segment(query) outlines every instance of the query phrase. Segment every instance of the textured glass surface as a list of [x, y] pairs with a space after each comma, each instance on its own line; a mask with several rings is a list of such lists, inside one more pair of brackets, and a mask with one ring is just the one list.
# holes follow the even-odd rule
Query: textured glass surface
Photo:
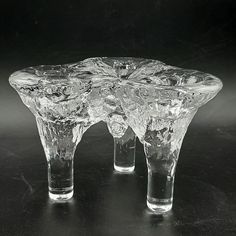
[[134, 170], [135, 154], [135, 135], [143, 144], [147, 162], [148, 174], [147, 204], [150, 209], [159, 214], [170, 210], [172, 206], [175, 170], [183, 139], [189, 125], [198, 108], [206, 103], [214, 97], [222, 87], [221, 80], [209, 74], [193, 70], [188, 70], [166, 65], [160, 61], [136, 58], [90, 58], [77, 63], [54, 66], [43, 66], [31, 67], [14, 73], [10, 78], [10, 83], [16, 90], [25, 104], [35, 115], [41, 139], [48, 162], [49, 190], [51, 198], [64, 200], [73, 195], [73, 157], [76, 146], [81, 139], [84, 132], [93, 124], [102, 121], [108, 123], [108, 128], [114, 139], [115, 146], [114, 161], [115, 169], [120, 170], [126, 167], [130, 170]]

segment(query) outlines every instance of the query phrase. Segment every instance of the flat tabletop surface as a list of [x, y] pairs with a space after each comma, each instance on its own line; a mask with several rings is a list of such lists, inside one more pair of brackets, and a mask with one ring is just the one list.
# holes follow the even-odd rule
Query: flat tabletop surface
[[[236, 88], [236, 20], [235, 15], [236, 5], [234, 0], [210, 0], [206, 1], [190, 0], [169, 1], [153, 0], [108, 1], [104, 0], [68, 1], [44, 1], [40, 0], [28, 1], [4, 1], [1, 6], [0, 37], [0, 218], [0, 236], [72, 236], [76, 235], [95, 236], [196, 236], [236, 236]], [[44, 64], [57, 64], [72, 63], [93, 56], [122, 56], [141, 57], [159, 60], [170, 65], [197, 70], [212, 74], [220, 78], [224, 85], [223, 89], [212, 101], [200, 108], [189, 127], [183, 143], [176, 172], [173, 210], [164, 216], [153, 215], [146, 208], [147, 171], [142, 144], [137, 143], [136, 166], [134, 174], [124, 175], [113, 172], [113, 141], [105, 124], [100, 123], [87, 130], [77, 148], [75, 155], [74, 173], [75, 193], [72, 200], [64, 204], [55, 203], [49, 200], [47, 186], [47, 163], [39, 137], [34, 117], [20, 99], [17, 93], [9, 86], [8, 79], [11, 73], [26, 67]]]
[[[224, 62], [222, 68], [215, 65], [220, 65], [220, 61], [213, 62], [209, 59], [205, 59], [209, 66], [208, 71], [222, 78], [224, 85], [223, 90], [210, 102], [199, 110], [189, 127], [183, 143], [177, 167], [175, 185], [173, 210], [164, 216], [153, 215], [146, 206], [147, 170], [143, 148], [140, 142], [137, 143], [136, 162], [135, 173], [127, 175], [118, 174], [113, 171], [113, 140], [104, 123], [98, 123], [87, 130], [78, 146], [75, 154], [74, 175], [75, 186], [73, 199], [66, 204], [59, 204], [49, 200], [47, 186], [47, 163], [39, 137], [34, 117], [24, 105], [17, 94], [10, 86], [7, 80], [10, 74], [19, 68], [23, 68], [30, 61], [14, 62], [14, 57], [11, 57], [13, 61], [11, 66], [10, 61], [1, 64], [0, 81], [0, 105], [1, 109], [0, 118], [0, 184], [1, 188], [0, 201], [0, 235], [7, 236], [39, 236], [44, 235], [48, 236], [99, 235], [132, 235], [136, 236], [157, 235], [166, 236], [187, 235], [220, 235], [236, 235], [236, 127], [235, 123], [236, 117], [236, 96], [235, 91], [236, 85], [233, 79], [235, 74], [234, 64]], [[200, 62], [196, 67], [205, 68]], [[185, 67], [191, 68], [190, 64]]]
[[134, 174], [118, 174], [113, 171], [113, 142], [104, 123], [99, 123], [87, 132], [78, 146], [75, 156], [75, 193], [73, 199], [64, 204], [52, 202], [47, 196], [47, 168], [46, 161], [40, 141], [38, 136], [27, 138], [1, 138], [0, 155], [1, 159], [0, 172], [0, 184], [1, 188], [0, 203], [0, 235], [69, 235], [163, 235], [167, 236], [184, 235], [236, 235], [236, 161], [234, 157], [236, 150], [236, 129], [223, 128], [197, 128], [191, 125], [185, 138], [177, 167], [173, 211], [163, 216], [153, 215], [146, 207], [146, 194], [147, 172], [142, 145], [138, 142], [137, 149], [136, 168]]

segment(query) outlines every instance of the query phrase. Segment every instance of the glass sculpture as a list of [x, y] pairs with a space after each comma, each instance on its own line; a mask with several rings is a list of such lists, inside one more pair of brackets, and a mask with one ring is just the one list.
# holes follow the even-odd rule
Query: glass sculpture
[[73, 196], [73, 158], [76, 147], [85, 131], [92, 125], [100, 121], [106, 122], [109, 130], [114, 139], [114, 168], [121, 172], [133, 172], [135, 164], [135, 141], [137, 136], [144, 147], [148, 171], [147, 202], [148, 208], [159, 215], [172, 209], [175, 172], [183, 139], [190, 123], [195, 114], [200, 107], [216, 96], [222, 87], [222, 83], [219, 79], [212, 75], [194, 70], [189, 70], [167, 65], [159, 61], [139, 58], [107, 58], [90, 58], [77, 63], [52, 66], [47, 65], [31, 67], [13, 73], [9, 80], [11, 85], [19, 94], [23, 102], [32, 112], [35, 116], [42, 144], [46, 155], [48, 166], [49, 197], [55, 200], [67, 200]]

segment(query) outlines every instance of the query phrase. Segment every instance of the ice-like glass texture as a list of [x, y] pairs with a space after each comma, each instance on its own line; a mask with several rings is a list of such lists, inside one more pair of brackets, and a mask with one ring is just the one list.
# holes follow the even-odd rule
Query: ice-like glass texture
[[180, 150], [184, 136], [191, 121], [198, 108], [208, 102], [219, 92], [222, 87], [221, 81], [212, 75], [194, 70], [183, 69], [167, 65], [157, 60], [134, 58], [105, 58], [90, 58], [77, 63], [53, 66], [37, 66], [18, 71], [11, 75], [10, 83], [17, 91], [23, 101], [35, 115], [41, 139], [48, 162], [49, 189], [50, 197], [54, 199], [69, 199], [73, 194], [73, 157], [75, 149], [83, 134], [90, 126], [100, 121], [106, 122], [109, 130], [114, 139], [114, 166], [116, 170], [125, 172], [133, 171], [135, 160], [135, 139], [136, 135], [143, 144], [148, 168], [148, 181], [147, 204], [150, 209], [159, 214], [170, 210], [172, 206], [175, 170]]

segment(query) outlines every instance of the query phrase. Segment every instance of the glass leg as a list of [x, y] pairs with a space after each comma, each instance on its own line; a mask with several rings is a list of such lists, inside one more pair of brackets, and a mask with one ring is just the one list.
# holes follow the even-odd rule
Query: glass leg
[[135, 168], [135, 161], [136, 141], [136, 137], [133, 131], [130, 127], [128, 127], [124, 135], [120, 138], [114, 138], [114, 169], [119, 172], [130, 173], [128, 172], [133, 172]]
[[187, 116], [183, 118], [174, 120], [168, 120], [153, 118], [151, 119], [149, 124], [148, 124], [144, 140], [144, 149], [146, 157], [148, 172], [147, 201], [147, 205], [149, 209], [158, 214], [161, 214], [171, 210], [173, 202], [175, 171], [179, 155], [180, 150], [184, 136], [187, 130], [188, 126], [191, 121], [193, 116], [196, 113], [192, 113]]
[[61, 121], [54, 122], [50, 121], [46, 121], [40, 117], [37, 117], [37, 124], [42, 144], [46, 155], [48, 166], [48, 179], [49, 197], [54, 200], [63, 201], [70, 199], [73, 195], [73, 188], [74, 184], [73, 179], [73, 162], [74, 154], [76, 147], [82, 136], [82, 132], [83, 128], [81, 124], [72, 121], [60, 122]]

